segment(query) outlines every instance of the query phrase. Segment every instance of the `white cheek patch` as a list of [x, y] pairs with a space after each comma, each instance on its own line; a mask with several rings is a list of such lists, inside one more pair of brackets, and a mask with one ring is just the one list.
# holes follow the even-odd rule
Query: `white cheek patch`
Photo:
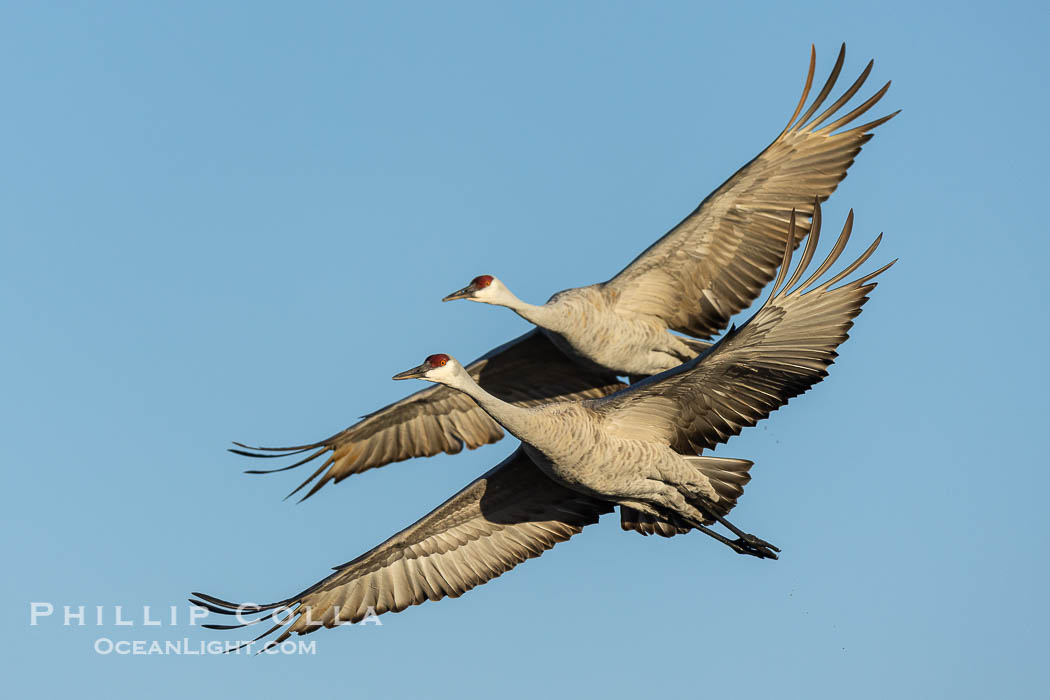
[[425, 377], [436, 381], [438, 380], [447, 379], [451, 374], [449, 370], [450, 366], [447, 364], [444, 366], [433, 368], [426, 373]]
[[503, 292], [497, 287], [495, 282], [486, 287], [477, 290], [474, 296], [475, 300], [492, 303], [501, 301], [504, 296]]

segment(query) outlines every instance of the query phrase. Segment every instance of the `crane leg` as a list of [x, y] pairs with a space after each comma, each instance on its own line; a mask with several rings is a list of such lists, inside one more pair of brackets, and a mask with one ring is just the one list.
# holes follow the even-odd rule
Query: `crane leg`
[[[664, 508], [670, 510], [673, 514], [683, 518], [694, 528], [728, 546], [736, 552], [760, 558], [778, 559], [779, 548], [753, 535], [742, 531], [715, 511], [712, 503], [702, 496], [695, 496], [689, 500], [679, 491], [655, 480], [649, 480], [658, 486], [666, 486], [664, 490], [658, 492], [665, 502]], [[720, 523], [737, 536], [737, 540], [732, 540], [703, 524], [713, 520]], [[634, 507], [643, 512], [649, 512], [651, 508], [643, 504], [621, 501], [619, 504]]]
[[767, 558], [778, 559], [776, 552], [781, 552], [779, 548], [751, 534], [742, 531], [722, 516], [712, 513], [713, 517], [739, 538], [730, 544], [738, 553], [747, 554], [761, 558]]
[[742, 531], [726, 519], [709, 509], [703, 508], [709, 517], [720, 523], [738, 537], [735, 541], [697, 522], [690, 523], [693, 527], [716, 540], [728, 546], [738, 553], [763, 558], [778, 559], [777, 552], [781, 552], [779, 548], [753, 535]]

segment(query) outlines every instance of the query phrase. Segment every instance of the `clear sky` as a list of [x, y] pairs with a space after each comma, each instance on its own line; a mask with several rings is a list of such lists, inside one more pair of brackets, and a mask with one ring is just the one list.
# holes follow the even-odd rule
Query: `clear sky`
[[[8, 692], [89, 697], [317, 696], [518, 697], [576, 696], [1037, 697], [1048, 679], [1047, 377], [1047, 8], [959, 3], [527, 3], [298, 3], [127, 3], [5, 3], [0, 11], [0, 318], [4, 327], [0, 457], [5, 469], [3, 655]], [[514, 449], [512, 439], [466, 454], [406, 462], [352, 478], [300, 505], [280, 500], [305, 475], [243, 476], [247, 461], [224, 452], [231, 439], [277, 445], [319, 439], [412, 389], [388, 378], [436, 351], [469, 359], [527, 328], [507, 310], [438, 300], [479, 273], [497, 274], [527, 301], [611, 276], [779, 133], [795, 105], [813, 42], [822, 80], [842, 40], [848, 44], [844, 86], [874, 57], [867, 95], [889, 78], [895, 83], [876, 112], [905, 111], [879, 130], [824, 211], [832, 231], [856, 208], [855, 254], [880, 230], [887, 235], [872, 265], [900, 257], [866, 308], [826, 382], [717, 452], [757, 462], [734, 520], [785, 550], [776, 563], [741, 557], [697, 534], [664, 541], [621, 532], [614, 517], [459, 599], [425, 604], [371, 626], [318, 632], [315, 656], [100, 656], [95, 640], [233, 639], [186, 624], [185, 597], [192, 589], [256, 601], [291, 595], [414, 520]], [[178, 626], [144, 627], [141, 606], [180, 606]], [[63, 604], [89, 606], [86, 626], [62, 626]], [[30, 627], [33, 601], [60, 607]], [[106, 605], [103, 626], [94, 625], [94, 605]], [[136, 624], [116, 626], [112, 605]]]

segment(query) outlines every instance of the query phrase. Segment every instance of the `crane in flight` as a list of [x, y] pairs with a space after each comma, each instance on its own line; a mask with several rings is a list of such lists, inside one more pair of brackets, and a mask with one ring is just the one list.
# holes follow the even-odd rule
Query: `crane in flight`
[[[820, 208], [813, 208], [812, 231], [793, 274], [788, 278], [794, 238], [786, 239], [778, 277], [765, 304], [739, 328], [734, 328], [698, 357], [604, 397], [523, 407], [501, 399], [481, 386], [467, 368], [445, 353], [431, 355], [419, 366], [395, 375], [394, 379], [420, 378], [464, 395], [523, 442], [508, 458], [411, 526], [295, 596], [266, 605], [238, 604], [197, 592], [190, 602], [219, 614], [238, 615], [239, 624], [204, 626], [230, 630], [271, 619], [276, 623], [252, 642], [285, 628], [269, 645], [302, 634], [448, 596], [456, 597], [573, 536], [618, 504], [659, 520], [680, 521], [711, 536], [741, 554], [776, 559], [777, 547], [736, 527], [726, 519], [749, 480], [750, 461], [701, 455], [760, 420], [822, 380], [875, 284], [872, 280], [893, 264], [835, 287], [874, 254], [881, 234], [858, 259], [825, 281], [820, 281], [842, 254], [852, 231], [852, 210], [829, 256], [803, 282], [819, 240]], [[725, 536], [710, 527], [720, 522], [733, 536]], [[241, 621], [244, 614], [260, 614], [253, 621]], [[797, 232], [793, 214], [788, 231]]]
[[[795, 246], [808, 234], [815, 196], [821, 202], [831, 195], [876, 127], [895, 116], [896, 112], [853, 127], [886, 93], [890, 82], [849, 113], [837, 114], [864, 84], [873, 66], [872, 60], [840, 98], [818, 114], [837, 81], [845, 59], [844, 43], [826, 82], [804, 113], [815, 71], [815, 48], [811, 48], [809, 69], [801, 97], [787, 125], [771, 144], [714, 191], [687, 217], [608, 282], [558, 292], [543, 306], [522, 303], [497, 279], [485, 274], [444, 299], [465, 299], [507, 306], [538, 326], [464, 366], [465, 371], [486, 391], [521, 408], [557, 401], [593, 399], [623, 389], [622, 375], [633, 380], [667, 370], [696, 356], [711, 344], [707, 341], [726, 328], [732, 316], [750, 305], [774, 276], [788, 233], [788, 217], [796, 210]], [[360, 421], [321, 441], [288, 447], [254, 447], [235, 442], [234, 453], [255, 458], [295, 457], [299, 460], [280, 468], [247, 470], [252, 474], [283, 472], [328, 456], [288, 497], [307, 489], [303, 501], [327, 484], [392, 462], [476, 448], [503, 438], [501, 426], [463, 394], [441, 385], [427, 388], [363, 417]], [[648, 518], [624, 507], [623, 524], [646, 534], [674, 534], [653, 526]]]

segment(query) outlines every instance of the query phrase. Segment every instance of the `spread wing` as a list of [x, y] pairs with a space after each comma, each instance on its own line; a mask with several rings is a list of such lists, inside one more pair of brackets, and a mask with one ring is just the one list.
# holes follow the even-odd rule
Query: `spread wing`
[[[310, 462], [327, 453], [327, 460], [288, 496], [293, 495], [317, 479], [303, 499], [308, 498], [331, 480], [337, 483], [348, 476], [394, 462], [441, 453], [456, 454], [465, 446], [471, 449], [500, 440], [504, 436], [502, 428], [463, 393], [436, 384], [366, 416], [359, 422], [324, 440], [311, 444], [281, 448], [249, 447], [240, 443], [232, 452], [255, 458], [284, 457], [310, 452], [303, 459], [291, 465], [271, 470], [251, 470], [247, 473], [270, 473], [288, 470]], [[585, 368], [573, 362], [553, 345], [537, 328], [495, 349], [465, 367], [483, 388], [502, 399], [520, 405], [534, 405], [556, 401], [600, 397], [616, 391], [624, 386], [614, 375]]]
[[785, 244], [780, 272], [769, 299], [742, 327], [729, 331], [716, 345], [694, 360], [633, 385], [617, 394], [587, 402], [602, 415], [609, 430], [621, 435], [665, 441], [679, 452], [689, 454], [712, 448], [760, 420], [822, 380], [837, 355], [836, 348], [847, 339], [847, 333], [875, 284], [869, 281], [893, 264], [849, 283], [831, 288], [869, 258], [881, 240], [881, 234], [860, 258], [824, 283], [817, 283], [841, 255], [852, 229], [852, 211], [829, 256], [805, 282], [799, 283], [813, 257], [819, 236], [820, 208], [815, 205], [812, 232], [793, 276], [781, 287], [790, 264], [793, 245]]
[[813, 117], [833, 88], [843, 64], [845, 48], [844, 44], [828, 80], [809, 108], [799, 117], [812, 85], [816, 51], [811, 51], [810, 67], [802, 97], [787, 127], [766, 149], [713, 192], [691, 214], [602, 287], [619, 308], [659, 318], [674, 330], [705, 339], [727, 327], [731, 316], [749, 306], [773, 277], [787, 241], [787, 221], [793, 209], [801, 216], [795, 228], [799, 240], [807, 233], [815, 195], [822, 201], [832, 194], [874, 129], [897, 113], [835, 133], [868, 111], [887, 92], [889, 82], [859, 107], [827, 124], [863, 85], [873, 65], [871, 61], [850, 88], [822, 113]]
[[280, 643], [294, 633], [303, 634], [342, 623], [360, 621], [367, 616], [399, 611], [426, 601], [458, 596], [566, 540], [613, 509], [613, 505], [564, 488], [544, 476], [519, 447], [512, 455], [419, 521], [353, 561], [336, 568], [336, 572], [297, 595], [275, 603], [263, 605], [239, 605], [197, 592], [191, 602], [219, 614], [262, 614], [252, 622], [230, 625], [204, 625], [215, 629], [232, 629], [271, 620], [276, 623], [253, 642], [285, 627], [269, 645]]

